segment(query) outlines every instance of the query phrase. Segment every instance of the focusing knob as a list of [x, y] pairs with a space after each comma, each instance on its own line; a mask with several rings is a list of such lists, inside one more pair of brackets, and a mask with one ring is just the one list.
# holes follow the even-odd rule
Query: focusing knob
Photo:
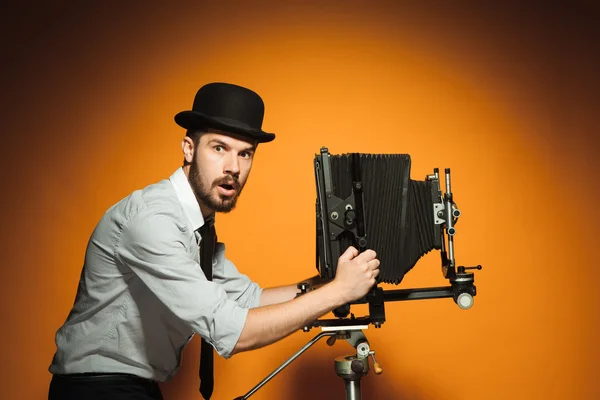
[[473, 298], [469, 293], [461, 293], [457, 298], [456, 302], [459, 307], [460, 308], [464, 310], [470, 309], [474, 303]]

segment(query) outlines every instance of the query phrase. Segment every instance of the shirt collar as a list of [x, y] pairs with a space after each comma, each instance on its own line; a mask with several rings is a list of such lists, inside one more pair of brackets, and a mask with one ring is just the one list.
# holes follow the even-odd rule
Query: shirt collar
[[[185, 213], [193, 230], [195, 231], [205, 224], [205, 220], [202, 215], [199, 205], [182, 167], [180, 167], [168, 178], [173, 185], [178, 198], [181, 203]], [[206, 219], [214, 218], [214, 214], [212, 214]]]

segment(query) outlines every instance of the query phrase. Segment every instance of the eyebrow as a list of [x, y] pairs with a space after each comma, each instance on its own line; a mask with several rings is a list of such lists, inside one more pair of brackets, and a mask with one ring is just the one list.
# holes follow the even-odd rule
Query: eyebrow
[[[221, 145], [228, 148], [231, 148], [231, 146], [227, 143], [219, 139], [215, 138], [214, 138], [209, 141], [209, 144], [216, 144]], [[256, 146], [254, 146], [250, 145], [250, 146], [241, 150], [242, 151], [246, 151], [255, 152]]]

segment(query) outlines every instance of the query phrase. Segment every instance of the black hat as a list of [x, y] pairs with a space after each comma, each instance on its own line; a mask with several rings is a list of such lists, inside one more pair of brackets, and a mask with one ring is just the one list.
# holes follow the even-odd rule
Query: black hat
[[247, 137], [260, 142], [271, 142], [276, 136], [272, 133], [262, 131], [262, 125], [264, 114], [264, 103], [260, 96], [252, 90], [237, 85], [217, 82], [205, 85], [198, 90], [191, 110], [179, 112], [175, 117], [175, 122], [182, 127], [189, 130], [207, 128], [217, 129]]

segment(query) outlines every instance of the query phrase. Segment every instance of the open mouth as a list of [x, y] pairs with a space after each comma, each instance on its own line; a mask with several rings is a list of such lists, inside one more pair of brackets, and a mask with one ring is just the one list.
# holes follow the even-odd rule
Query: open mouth
[[220, 193], [225, 196], [231, 196], [235, 195], [236, 191], [236, 187], [234, 184], [224, 183], [226, 184], [221, 184], [217, 186], [219, 193]]

